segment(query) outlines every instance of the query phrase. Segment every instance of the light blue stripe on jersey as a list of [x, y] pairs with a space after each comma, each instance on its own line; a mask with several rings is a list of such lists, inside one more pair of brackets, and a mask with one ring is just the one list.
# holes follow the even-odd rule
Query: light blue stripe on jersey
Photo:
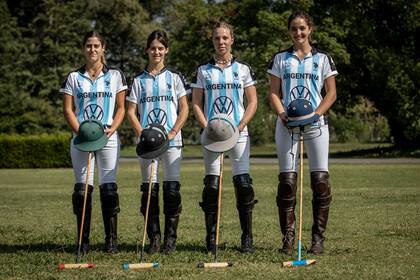
[[[152, 91], [152, 95], [157, 97], [158, 99], [159, 95], [159, 76], [155, 77], [152, 77], [153, 88]], [[160, 101], [156, 102], [153, 102], [153, 108], [156, 109], [160, 109]]]
[[[234, 119], [235, 125], [239, 125], [240, 119], [238, 106], [240, 102], [239, 101], [239, 88], [235, 87], [233, 87], [232, 94], [233, 100], [233, 105], [234, 111], [233, 109], [234, 115]], [[234, 62], [232, 66], [232, 78], [233, 78], [232, 82], [235, 83], [235, 78], [234, 73], [237, 73], [239, 77], [239, 64], [235, 62]]]
[[[319, 80], [318, 81], [313, 78], [309, 84], [311, 85], [310, 91], [311, 93], [310, 97], [310, 101], [312, 104], [314, 110], [317, 108], [320, 102], [318, 94], [318, 90]], [[323, 78], [318, 74], [319, 72], [319, 68], [321, 67], [319, 62], [320, 58], [320, 55], [316, 54], [312, 56], [312, 76], [314, 77], [318, 76], [318, 80], [319, 79]], [[318, 65], [318, 67], [314, 68], [314, 64]]]
[[[296, 92], [297, 94], [296, 98], [305, 98], [304, 93], [305, 95], [305, 92], [302, 87], [306, 86], [305, 85], [305, 80], [304, 78], [301, 78], [297, 79], [297, 86], [301, 86], [298, 89], [300, 90]], [[305, 73], [305, 59], [302, 61], [298, 60], [298, 64], [297, 73]]]
[[[221, 70], [217, 68], [217, 72], [219, 75], [218, 84], [221, 85], [226, 85], [226, 80], [225, 73], [226, 71]], [[218, 113], [229, 113], [227, 112], [226, 103], [228, 102], [225, 102], [225, 104], [221, 104], [219, 101], [219, 105], [222, 107], [218, 109], [221, 111]], [[222, 97], [226, 97], [226, 88], [223, 89], [223, 86], [219, 91], [219, 93], [218, 98]], [[214, 108], [214, 104], [212, 107]]]
[[[93, 83], [90, 79], [89, 81], [91, 84], [90, 88], [90, 92], [92, 92], [96, 93], [97, 91], [97, 80], [94, 82]], [[90, 99], [90, 100], [89, 104], [96, 105], [97, 105], [97, 98], [96, 96], [92, 96]], [[95, 118], [95, 116], [88, 115], [90, 116], [87, 117], [91, 118]], [[89, 109], [88, 112], [90, 114], [92, 113]], [[103, 123], [103, 119], [102, 118], [101, 122], [102, 120], [102, 124]], [[95, 111], [96, 115], [98, 112]], [[97, 106], [96, 109], [97, 110], [98, 110]]]
[[[289, 78], [282, 82], [286, 82], [286, 87], [285, 85], [286, 93], [285, 91], [284, 102], [287, 107], [290, 102], [290, 93], [292, 80]], [[288, 52], [286, 52], [285, 57], [285, 63], [289, 65], [289, 71], [292, 71], [293, 59], [293, 54], [291, 54]]]
[[[209, 106], [207, 109], [207, 119], [209, 120], [213, 115], [213, 91], [210, 86], [208, 90], [207, 91], [207, 101], [208, 99], [207, 105]], [[211, 75], [211, 70], [213, 66], [211, 64], [207, 64], [207, 66], [206, 71], [205, 71], [207, 75]], [[207, 85], [205, 84], [204, 86], [206, 87]]]
[[[143, 74], [137, 78], [139, 80], [140, 90], [141, 93], [139, 97], [141, 100], [141, 98], [145, 98], [147, 96], [146, 87], [146, 83], [144, 79], [141, 78], [146, 74]], [[142, 105], [143, 118], [140, 120], [142, 121], [141, 124], [142, 128], [145, 128], [148, 122], [147, 117], [147, 102], [143, 102]]]
[[[102, 123], [106, 125], [110, 125], [112, 124], [108, 124], [108, 120], [110, 109], [110, 99], [112, 98], [106, 98], [108, 97], [104, 96], [103, 100], [103, 110], [104, 116], [102, 122]], [[111, 92], [110, 84], [111, 76], [110, 71], [109, 71], [103, 76], [102, 76], [104, 87], [104, 92]]]
[[[174, 87], [174, 84], [172, 80], [172, 76], [170, 72], [171, 71], [166, 71], [165, 78], [165, 84], [167, 85], [171, 85], [171, 88], [168, 88], [167, 86], [167, 96], [169, 97], [173, 94], [170, 92], [175, 92], [175, 88], [172, 88], [173, 85]], [[171, 102], [167, 101], [169, 102], [166, 102], [166, 106], [167, 122], [167, 126], [168, 128], [172, 128], [174, 124], [172, 117], [171, 106]], [[174, 96], [174, 98], [177, 98], [177, 96]]]
[[[79, 104], [78, 105], [79, 110], [77, 118], [80, 124], [84, 119], [84, 102], [83, 93], [84, 91], [83, 84], [85, 80], [83, 76], [79, 73], [77, 75], [77, 93], [82, 93], [80, 94], [80, 98], [78, 101]], [[75, 100], [77, 100], [76, 97]]]

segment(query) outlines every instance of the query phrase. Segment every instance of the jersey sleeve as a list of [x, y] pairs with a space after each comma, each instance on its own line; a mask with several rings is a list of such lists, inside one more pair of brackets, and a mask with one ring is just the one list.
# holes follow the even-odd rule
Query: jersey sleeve
[[203, 74], [201, 70], [201, 67], [198, 67], [193, 75], [192, 82], [190, 86], [192, 87], [190, 88], [200, 88], [204, 89], [204, 79]]
[[141, 89], [139, 84], [139, 80], [135, 78], [134, 77], [131, 88], [130, 93], [126, 98], [126, 101], [138, 104], [138, 100], [140, 95], [140, 91]]
[[244, 84], [244, 88], [254, 85], [257, 83], [255, 77], [254, 73], [251, 67], [247, 65], [246, 64], [245, 69]]
[[73, 96], [73, 92], [75, 87], [74, 88], [74, 83], [73, 78], [71, 74], [71, 73], [67, 75], [66, 79], [62, 84], [59, 90], [59, 92], [63, 94], [67, 94]]
[[122, 91], [127, 89], [128, 88], [125, 76], [124, 75], [121, 70], [117, 70], [117, 77], [119, 77], [115, 80], [117, 80], [117, 84], [116, 88], [117, 88], [116, 92], [118, 93]]
[[273, 58], [268, 67], [267, 71], [268, 73], [273, 75], [279, 78], [281, 78], [281, 62], [280, 58], [281, 56], [280, 54], [276, 54]]
[[190, 93], [190, 89], [188, 84], [187, 84], [186, 80], [182, 74], [180, 73], [178, 73], [174, 76], [176, 77], [175, 82], [176, 83], [175, 86], [176, 94], [178, 99]]
[[324, 67], [323, 72], [323, 78], [324, 80], [331, 76], [339, 75], [338, 74], [338, 70], [337, 72], [335, 64], [332, 58], [329, 54], [328, 54], [324, 56], [324, 58], [325, 60], [323, 64]]

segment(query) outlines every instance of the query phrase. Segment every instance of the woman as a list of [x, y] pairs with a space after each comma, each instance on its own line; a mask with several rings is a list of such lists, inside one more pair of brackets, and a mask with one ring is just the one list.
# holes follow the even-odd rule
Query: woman
[[[247, 126], [256, 112], [257, 106], [256, 83], [249, 65], [235, 58], [232, 54], [232, 46], [234, 42], [233, 27], [222, 21], [215, 24], [212, 33], [212, 40], [215, 52], [213, 58], [198, 67], [191, 86], [193, 88], [192, 95], [194, 113], [199, 125], [202, 129], [206, 128], [210, 119], [217, 114], [224, 114], [233, 120], [234, 124], [240, 133], [238, 141], [229, 152], [232, 165], [232, 172], [236, 198], [242, 232], [241, 241], [241, 251], [246, 252], [254, 252], [252, 232], [252, 212], [254, 205], [254, 192], [251, 178], [249, 174], [249, 164], [250, 142]], [[200, 204], [205, 214], [205, 221], [207, 234], [206, 239], [207, 251], [215, 252], [217, 197], [220, 175], [220, 153], [210, 151], [204, 148], [203, 151], [205, 166], [204, 188], [202, 194], [203, 200]], [[244, 96], [247, 100], [247, 106], [244, 105]]]
[[[328, 162], [329, 135], [326, 117], [323, 116], [336, 100], [336, 92], [335, 77], [338, 73], [332, 59], [328, 54], [313, 47], [310, 42], [310, 37], [313, 31], [313, 23], [311, 17], [303, 11], [296, 11], [288, 18], [288, 26], [289, 34], [293, 42], [293, 46], [286, 50], [276, 53], [268, 69], [270, 76], [270, 91], [268, 96], [275, 111], [278, 115], [275, 135], [280, 170], [277, 197], [277, 201], [281, 231], [283, 235], [283, 243], [282, 252], [289, 254], [293, 253], [293, 248], [295, 236], [295, 229], [294, 225], [295, 219], [294, 211], [296, 202], [297, 176], [297, 156], [299, 152], [298, 141], [288, 126], [290, 122], [286, 113], [290, 103], [297, 99], [304, 100], [312, 105], [314, 113], [314, 122], [304, 127], [303, 133], [305, 149], [308, 156], [311, 175], [311, 186], [313, 193], [313, 210], [312, 245], [309, 251], [315, 254], [319, 254], [323, 252], [324, 235], [328, 219], [329, 207], [331, 200], [331, 190], [329, 181]], [[320, 93], [324, 86], [325, 96]]]
[[[188, 116], [187, 94], [189, 90], [180, 74], [165, 67], [165, 58], [169, 51], [169, 42], [166, 32], [162, 30], [155, 30], [147, 38], [146, 51], [148, 55], [148, 63], [146, 68], [134, 78], [130, 94], [127, 98], [128, 104], [128, 117], [137, 137], [141, 135], [142, 129], [153, 123], [157, 123], [163, 126], [168, 134], [169, 144], [169, 149], [160, 156], [163, 166], [164, 173], [163, 184], [163, 194], [165, 221], [164, 240], [164, 253], [170, 253], [176, 249], [177, 229], [181, 207], [180, 180], [180, 168], [183, 144], [181, 130]], [[159, 187], [157, 169], [158, 171], [158, 162], [153, 160], [139, 158], [142, 176], [141, 190], [142, 194], [140, 211], [144, 216], [146, 212], [146, 206], [148, 193], [149, 179], [153, 181], [149, 211], [147, 232], [150, 242], [149, 253], [154, 253], [160, 251], [161, 235], [159, 217], [159, 202], [158, 193]], [[154, 162], [154, 174], [150, 174]]]
[[[110, 68], [106, 65], [104, 56], [106, 48], [106, 43], [103, 37], [96, 31], [91, 31], [86, 34], [83, 40], [83, 51], [85, 59], [85, 65], [68, 75], [60, 90], [63, 95], [63, 102], [64, 116], [75, 136], [78, 132], [80, 124], [85, 120], [94, 119], [102, 123], [108, 140], [107, 144], [101, 149], [94, 152], [91, 164], [97, 163], [101, 203], [105, 232], [105, 250], [110, 253], [118, 252], [117, 243], [117, 214], [120, 210], [117, 190], [116, 177], [120, 146], [117, 130], [124, 117], [125, 112], [124, 101], [127, 87], [125, 77], [119, 70]], [[72, 199], [74, 212], [77, 217], [78, 230], [79, 231], [82, 218], [83, 203], [85, 186], [87, 173], [88, 153], [78, 150], [72, 140], [70, 150], [76, 182]], [[89, 185], [87, 196], [86, 213], [83, 229], [82, 247], [84, 253], [88, 252], [92, 194], [93, 188], [94, 168], [90, 168]]]

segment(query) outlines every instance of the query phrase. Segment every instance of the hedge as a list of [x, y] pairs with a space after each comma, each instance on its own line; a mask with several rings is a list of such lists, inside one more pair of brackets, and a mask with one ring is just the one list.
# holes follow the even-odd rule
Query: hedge
[[0, 134], [0, 168], [44, 168], [67, 167], [71, 167], [71, 160], [69, 151], [71, 136], [69, 133], [60, 133], [56, 134], [24, 135], [10, 135]]

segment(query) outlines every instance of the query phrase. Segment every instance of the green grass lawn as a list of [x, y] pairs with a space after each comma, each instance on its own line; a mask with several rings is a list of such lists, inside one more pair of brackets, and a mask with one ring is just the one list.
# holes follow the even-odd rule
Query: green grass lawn
[[[378, 158], [383, 157], [387, 158], [394, 157], [420, 157], [420, 150], [414, 149], [403, 150], [394, 148], [391, 143], [330, 143], [330, 157], [335, 158], [347, 158], [351, 157], [364, 158]], [[251, 157], [266, 157], [271, 158], [276, 157], [276, 148], [274, 143], [263, 145], [258, 146], [254, 145], [251, 146]], [[202, 147], [199, 145], [185, 145], [183, 152], [184, 158], [198, 157], [202, 157]], [[136, 157], [135, 146], [126, 146], [121, 151], [121, 156], [126, 157]]]
[[310, 243], [311, 212], [310, 205], [311, 196], [308, 177], [305, 173], [303, 228], [303, 258], [316, 258], [317, 264], [313, 266], [288, 269], [282, 269], [281, 262], [295, 258], [278, 253], [281, 242], [275, 198], [277, 181], [277, 166], [272, 164], [253, 164], [251, 171], [254, 182], [256, 197], [259, 201], [254, 210], [254, 237], [256, 249], [256, 254], [246, 255], [239, 253], [240, 232], [229, 165], [225, 166], [219, 261], [233, 261], [233, 268], [205, 271], [195, 267], [199, 261], [211, 262], [213, 257], [205, 253], [204, 240], [205, 232], [203, 214], [197, 203], [201, 200], [203, 164], [185, 162], [182, 167], [182, 199], [183, 209], [179, 226], [177, 251], [169, 256], [158, 254], [146, 257], [146, 262], [159, 261], [160, 268], [149, 271], [127, 271], [120, 269], [123, 262], [137, 263], [136, 244], [142, 238], [143, 222], [138, 213], [139, 201], [139, 171], [137, 162], [124, 162], [120, 166], [118, 179], [121, 209], [119, 217], [119, 231], [120, 253], [111, 256], [103, 253], [103, 227], [100, 214], [99, 191], [95, 188], [91, 232], [92, 251], [83, 259], [96, 265], [93, 269], [59, 271], [56, 266], [62, 262], [73, 263], [76, 238], [75, 217], [72, 213], [71, 196], [73, 185], [72, 169], [22, 169], [0, 170], [0, 279], [208, 279], [418, 279], [420, 272], [420, 186], [419, 182], [420, 166], [415, 164], [352, 165], [346, 164], [333, 164], [330, 169], [332, 179], [333, 199], [327, 232], [326, 251], [322, 256], [307, 255], [306, 250]]

